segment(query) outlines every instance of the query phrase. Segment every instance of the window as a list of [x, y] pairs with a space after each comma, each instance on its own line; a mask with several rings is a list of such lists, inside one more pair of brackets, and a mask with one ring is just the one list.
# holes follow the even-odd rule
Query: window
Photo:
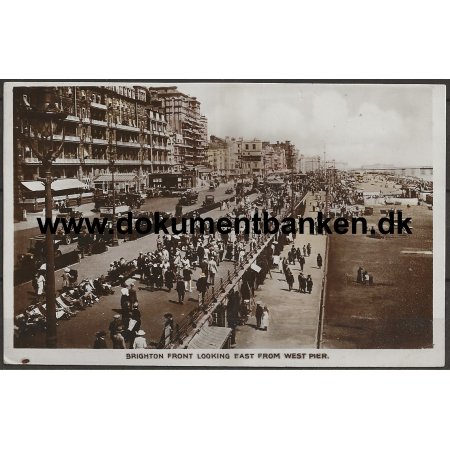
[[256, 149], [256, 144], [253, 144], [253, 149]]

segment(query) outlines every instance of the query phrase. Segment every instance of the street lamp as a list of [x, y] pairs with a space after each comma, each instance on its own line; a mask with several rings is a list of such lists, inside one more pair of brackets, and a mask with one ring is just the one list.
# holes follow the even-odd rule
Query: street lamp
[[109, 162], [109, 167], [111, 174], [111, 180], [113, 192], [113, 200], [112, 223], [113, 233], [112, 242], [112, 246], [118, 246], [118, 241], [116, 223], [116, 198], [115, 175], [115, 171], [116, 169], [115, 164], [117, 159], [117, 155], [116, 148], [113, 142], [113, 133], [111, 129], [112, 121], [112, 108], [108, 105], [106, 114], [107, 116], [107, 139], [108, 143], [107, 154]]
[[[45, 173], [45, 214], [48, 219], [52, 219], [53, 200], [51, 186], [53, 180], [52, 173], [52, 162], [61, 154], [64, 143], [64, 128], [61, 123], [68, 116], [55, 105], [55, 88], [34, 88], [31, 94], [33, 102], [37, 106], [32, 106], [28, 101], [24, 101], [25, 107], [24, 115], [28, 122], [30, 132], [29, 139], [34, 154], [40, 161]], [[46, 342], [47, 348], [56, 348], [57, 340], [56, 331], [57, 325], [56, 320], [55, 281], [55, 264], [54, 239], [49, 228], [46, 232]], [[58, 127], [62, 127], [61, 144], [55, 148], [54, 137]]]

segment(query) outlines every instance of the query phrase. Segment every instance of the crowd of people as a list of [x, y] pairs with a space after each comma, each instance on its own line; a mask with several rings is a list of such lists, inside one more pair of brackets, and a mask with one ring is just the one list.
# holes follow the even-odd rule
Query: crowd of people
[[[137, 257], [128, 261], [122, 258], [110, 264], [107, 274], [94, 279], [85, 279], [78, 283], [76, 270], [66, 268], [62, 274], [62, 288], [57, 298], [57, 319], [69, 319], [79, 312], [101, 301], [101, 297], [113, 293], [113, 286], [121, 289], [120, 304], [121, 308], [114, 318], [115, 325], [109, 327], [109, 337], [113, 348], [133, 348], [144, 345], [145, 331], [141, 329], [141, 316], [135, 283], [139, 283], [139, 288], [152, 292], [165, 289], [169, 293], [175, 291], [175, 302], [182, 304], [195, 289], [199, 308], [204, 306], [211, 288], [216, 285], [219, 266], [227, 260], [241, 266], [249, 254], [259, 246], [261, 237], [252, 234], [232, 232], [228, 234], [212, 233], [203, 233], [172, 235], [158, 235], [155, 251], [141, 251]], [[255, 292], [271, 274], [275, 256], [280, 257], [282, 249], [293, 241], [293, 237], [280, 233], [258, 254], [254, 267], [248, 268], [228, 296], [227, 311], [228, 326], [234, 330], [238, 325], [247, 322], [249, 315], [257, 314], [262, 324], [258, 329], [268, 330], [269, 314], [267, 306], [254, 303]], [[289, 194], [287, 186], [276, 189], [266, 188], [265, 193], [252, 201], [244, 197], [234, 205], [233, 214], [243, 215], [250, 218], [258, 211], [276, 215], [281, 213]], [[22, 314], [16, 317], [18, 333], [38, 327], [45, 328], [45, 270], [37, 273], [35, 282], [36, 290], [36, 301]], [[174, 319], [171, 314], [166, 314], [159, 346], [166, 346], [173, 337]], [[302, 268], [311, 252], [310, 244], [301, 248], [293, 248], [289, 253], [289, 261], [294, 264], [297, 259]], [[102, 330], [97, 333], [93, 348], [108, 348], [107, 332]], [[312, 280], [308, 275], [305, 279], [305, 292], [312, 289]], [[229, 209], [230, 205], [225, 204], [221, 207]]]

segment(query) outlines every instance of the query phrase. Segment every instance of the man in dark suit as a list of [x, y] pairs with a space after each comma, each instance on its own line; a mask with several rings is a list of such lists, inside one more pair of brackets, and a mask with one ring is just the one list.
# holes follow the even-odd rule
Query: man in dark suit
[[207, 280], [206, 276], [204, 272], [202, 272], [196, 284], [197, 291], [199, 292], [199, 298], [198, 296], [199, 306], [200, 306], [204, 303], [206, 291], [207, 291], [208, 284], [207, 286]]
[[263, 309], [260, 302], [257, 302], [256, 310], [255, 314], [256, 320], [256, 328], [259, 329], [260, 329], [261, 325], [261, 320], [263, 312]]

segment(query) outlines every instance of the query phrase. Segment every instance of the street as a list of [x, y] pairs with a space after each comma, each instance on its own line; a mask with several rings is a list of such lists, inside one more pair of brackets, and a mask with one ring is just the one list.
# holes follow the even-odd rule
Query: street
[[[175, 321], [179, 321], [199, 304], [195, 287], [195, 282], [201, 272], [198, 267], [194, 272], [193, 279], [193, 290], [191, 294], [187, 293], [184, 305], [177, 304], [177, 294], [174, 289], [169, 293], [166, 289], [153, 291], [147, 290], [145, 285], [136, 280], [134, 281], [138, 290], [139, 309], [142, 315], [142, 323], [141, 328], [147, 332], [146, 336], [149, 343], [154, 345], [159, 341], [163, 327], [163, 317], [165, 313], [172, 313]], [[97, 331], [102, 330], [107, 330], [113, 315], [120, 311], [120, 287], [116, 287], [113, 295], [101, 297], [99, 302], [92, 307], [78, 312], [77, 316], [69, 320], [61, 320], [58, 324], [58, 348], [91, 348]], [[135, 259], [141, 251], [146, 252], [155, 250], [157, 246], [157, 237], [154, 233], [136, 240], [124, 242], [120, 239], [120, 245], [109, 249], [105, 253], [88, 256], [73, 266], [78, 272], [78, 281], [87, 278], [92, 279], [106, 273], [110, 263], [123, 257], [127, 260]], [[34, 299], [34, 292], [30, 282], [15, 287], [15, 314], [22, 312]], [[38, 348], [45, 347], [45, 332], [39, 332], [34, 335], [22, 336], [17, 346]], [[169, 210], [168, 204], [176, 204], [178, 198], [157, 198], [147, 200], [145, 206], [140, 209], [164, 207], [163, 211]], [[232, 271], [234, 267], [234, 262], [225, 261], [220, 264], [218, 273], [216, 277], [216, 284], [220, 282], [220, 278], [228, 276], [228, 270]], [[219, 208], [202, 215], [217, 219], [227, 213]], [[222, 185], [213, 193], [217, 199], [230, 198], [223, 193], [229, 185]], [[56, 272], [56, 288], [58, 292], [62, 287], [62, 269]], [[198, 208], [208, 191], [203, 191], [199, 195], [198, 204], [185, 208], [189, 210]], [[248, 200], [256, 199], [256, 194], [252, 194]], [[72, 244], [68, 248], [77, 244]]]

